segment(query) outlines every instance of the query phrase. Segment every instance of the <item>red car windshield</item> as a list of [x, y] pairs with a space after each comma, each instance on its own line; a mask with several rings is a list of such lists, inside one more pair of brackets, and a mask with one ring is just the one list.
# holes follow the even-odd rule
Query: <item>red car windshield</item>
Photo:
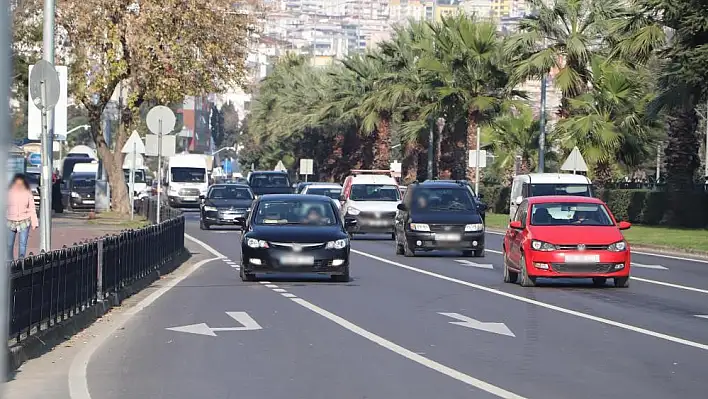
[[540, 226], [614, 226], [614, 222], [604, 206], [602, 204], [584, 203], [561, 202], [559, 203], [546, 203], [536, 204], [532, 205], [531, 225]]

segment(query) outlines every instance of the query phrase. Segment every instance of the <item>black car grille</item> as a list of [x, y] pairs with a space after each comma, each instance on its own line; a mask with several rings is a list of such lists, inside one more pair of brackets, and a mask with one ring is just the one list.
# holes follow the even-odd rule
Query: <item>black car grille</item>
[[588, 264], [580, 263], [577, 264], [573, 263], [552, 263], [551, 266], [554, 271], [561, 273], [608, 273], [614, 271], [614, 264], [608, 263], [586, 263]]
[[464, 233], [465, 225], [459, 225], [429, 224], [430, 230], [431, 232], [440, 233]]
[[609, 246], [610, 245], [597, 245], [577, 244], [570, 244], [566, 245], [557, 245], [558, 249], [563, 250], [579, 250], [577, 245], [584, 245], [584, 249], [582, 250], [607, 250]]
[[363, 212], [362, 210], [358, 216], [362, 218], [369, 219], [391, 219], [395, 218], [396, 214], [396, 212], [369, 212], [371, 211]]
[[184, 189], [180, 189], [178, 193], [179, 193], [180, 196], [199, 196], [200, 194], [200, 190], [195, 188], [182, 188]]
[[313, 243], [303, 244], [287, 243], [269, 242], [269, 247], [274, 248], [288, 250], [292, 251], [299, 247], [300, 250], [295, 252], [304, 252], [322, 249], [326, 247], [326, 243]]

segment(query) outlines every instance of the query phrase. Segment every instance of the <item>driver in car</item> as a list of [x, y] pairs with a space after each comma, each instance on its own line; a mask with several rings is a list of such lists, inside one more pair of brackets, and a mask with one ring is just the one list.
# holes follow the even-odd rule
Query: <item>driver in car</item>
[[321, 212], [319, 208], [314, 207], [309, 209], [303, 222], [305, 224], [322, 224], [324, 221], [324, 217]]

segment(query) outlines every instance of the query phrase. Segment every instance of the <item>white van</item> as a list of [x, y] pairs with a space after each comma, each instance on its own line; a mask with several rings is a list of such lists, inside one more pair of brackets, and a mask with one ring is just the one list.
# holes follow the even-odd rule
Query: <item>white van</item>
[[208, 165], [207, 157], [202, 154], [177, 154], [169, 158], [166, 176], [166, 180], [168, 200], [171, 206], [176, 207], [199, 207], [200, 203], [200, 195], [206, 195], [209, 186]]
[[[149, 197], [151, 193], [151, 187], [148, 187], [146, 178], [148, 173], [148, 169], [145, 165], [143, 156], [140, 154], [136, 154], [134, 181], [134, 200], [138, 200]], [[123, 168], [125, 181], [129, 186], [130, 179], [130, 175], [132, 164], [131, 154], [129, 154], [124, 157]]]
[[397, 205], [402, 201], [398, 183], [395, 178], [391, 175], [391, 171], [383, 170], [352, 170], [352, 174], [345, 179], [341, 200], [342, 205], [340, 209], [344, 219], [357, 219], [357, 224], [347, 229], [351, 234], [358, 233], [377, 233], [390, 234], [393, 239], [395, 216], [397, 212]]
[[534, 174], [519, 175], [514, 178], [511, 190], [510, 199], [510, 211], [509, 216], [511, 220], [514, 216], [518, 207], [525, 198], [537, 196], [562, 195], [569, 195], [591, 197], [593, 196], [591, 180], [585, 176], [573, 174], [549, 173], [538, 173]]

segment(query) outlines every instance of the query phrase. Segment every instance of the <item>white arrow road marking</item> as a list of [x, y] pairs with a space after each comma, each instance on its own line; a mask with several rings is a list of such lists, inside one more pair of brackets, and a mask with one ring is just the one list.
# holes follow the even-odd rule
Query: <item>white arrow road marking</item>
[[493, 265], [491, 264], [480, 264], [467, 260], [456, 259], [455, 261], [466, 266], [468, 266], [486, 269], [493, 269]]
[[516, 335], [503, 323], [489, 322], [485, 323], [457, 313], [450, 313], [438, 312], [438, 314], [460, 320], [456, 322], [449, 322], [449, 323], [483, 331], [489, 332], [512, 337]]
[[634, 267], [645, 268], [649, 269], [662, 270], [667, 270], [669, 269], [665, 267], [660, 265], [652, 265], [642, 264], [633, 262], [630, 264]]
[[695, 315], [695, 317], [701, 318], [708, 319], [708, 315]]
[[263, 328], [252, 318], [245, 312], [227, 312], [225, 313], [243, 326], [237, 327], [231, 327], [211, 328], [205, 323], [201, 323], [183, 326], [165, 328], [168, 330], [208, 336], [218, 336], [214, 332], [225, 331], [238, 331], [259, 330]]

